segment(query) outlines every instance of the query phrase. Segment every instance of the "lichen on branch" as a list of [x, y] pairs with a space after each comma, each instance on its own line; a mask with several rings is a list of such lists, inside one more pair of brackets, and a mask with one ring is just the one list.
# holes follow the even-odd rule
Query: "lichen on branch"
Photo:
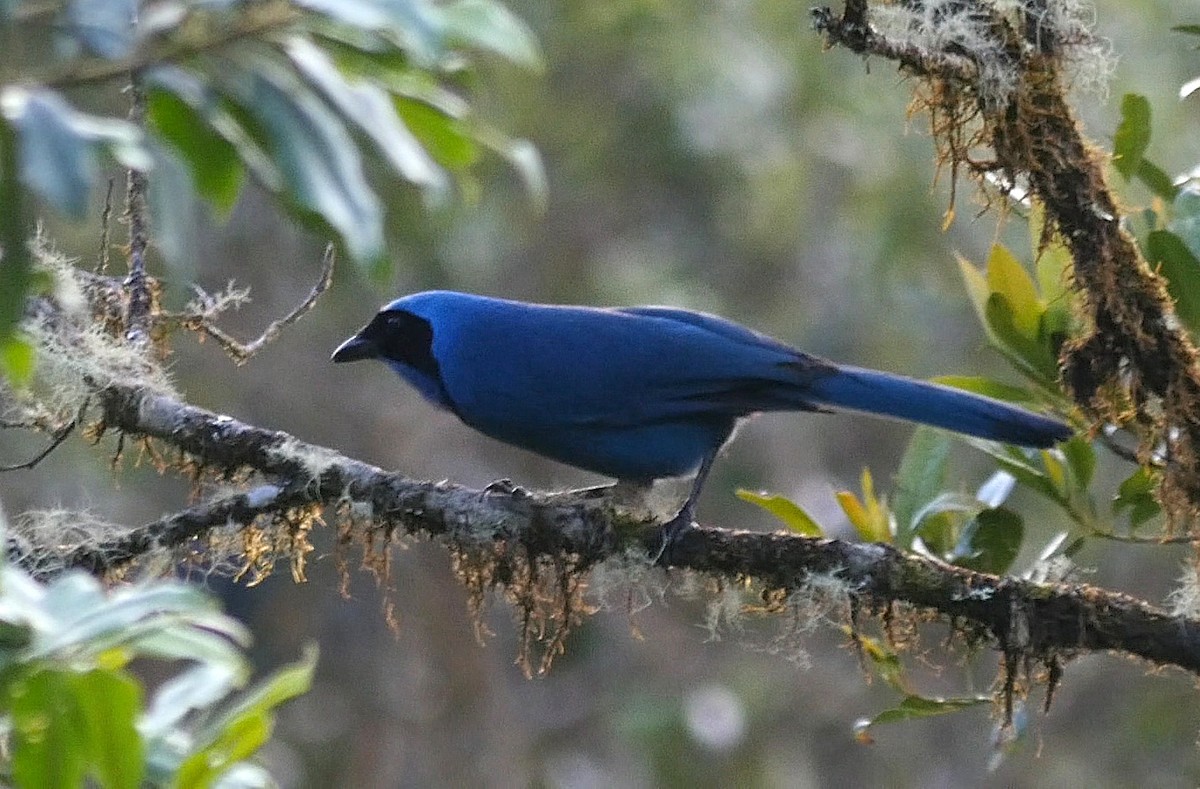
[[1108, 154], [1087, 141], [1067, 99], [1071, 88], [1101, 86], [1111, 66], [1107, 45], [1089, 32], [1090, 5], [1079, 0], [933, 0], [874, 5], [848, 1], [840, 17], [827, 8], [814, 11], [814, 23], [829, 45], [896, 61], [917, 83], [917, 107], [929, 111], [942, 166], [1004, 188], [1026, 190], [1046, 207], [1047, 234], [1058, 237], [1073, 254], [1072, 281], [1081, 297], [1080, 330], [1062, 349], [1062, 380], [1079, 406], [1097, 422], [1123, 423], [1138, 435], [1142, 460], [1159, 450], [1168, 459], [1159, 496], [1175, 529], [1193, 529], [1200, 509], [1200, 365], [1195, 344], [1177, 319], [1162, 278], [1148, 265], [1130, 234], [1122, 227], [1120, 211], [1105, 176]]

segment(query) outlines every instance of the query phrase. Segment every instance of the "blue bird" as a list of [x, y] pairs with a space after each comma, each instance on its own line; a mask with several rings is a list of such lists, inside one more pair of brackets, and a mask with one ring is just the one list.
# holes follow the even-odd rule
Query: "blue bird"
[[1072, 435], [1067, 424], [986, 397], [887, 373], [833, 363], [716, 316], [666, 307], [603, 308], [533, 304], [447, 291], [433, 291], [404, 296], [384, 306], [365, 327], [334, 350], [333, 362], [381, 359], [427, 399], [485, 435], [559, 461], [641, 486], [662, 478], [695, 476], [690, 495], [667, 529], [668, 540], [691, 524], [696, 500], [713, 461], [739, 421], [758, 412], [848, 410], [918, 422], [986, 439], [1043, 449]]

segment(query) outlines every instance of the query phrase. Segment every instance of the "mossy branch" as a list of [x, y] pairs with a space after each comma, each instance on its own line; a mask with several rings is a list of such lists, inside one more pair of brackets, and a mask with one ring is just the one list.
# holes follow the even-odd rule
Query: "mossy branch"
[[[1151, 269], [1122, 223], [1119, 208], [1104, 175], [1109, 155], [1086, 141], [1067, 99], [1071, 67], [1098, 67], [1078, 62], [1086, 57], [1102, 58], [1084, 22], [1069, 14], [1078, 4], [1050, 3], [1036, 9], [989, 3], [943, 4], [943, 22], [969, 32], [950, 41], [915, 17], [886, 35], [877, 28], [871, 14], [896, 13], [895, 6], [872, 6], [858, 0], [847, 2], [840, 18], [827, 8], [814, 10], [814, 23], [829, 45], [893, 60], [929, 92], [925, 102], [935, 118], [934, 131], [944, 160], [955, 174], [962, 170], [1011, 186], [1022, 185], [1045, 206], [1048, 232], [1057, 234], [1072, 252], [1074, 285], [1082, 295], [1085, 330], [1065, 345], [1061, 360], [1064, 382], [1079, 405], [1097, 421], [1129, 422], [1139, 436], [1142, 460], [1165, 447], [1166, 464], [1160, 496], [1174, 526], [1192, 529], [1200, 509], [1200, 363], [1196, 345], [1178, 319], [1162, 278]], [[979, 161], [976, 144], [991, 147], [993, 161]], [[1133, 404], [1133, 415], [1124, 413], [1125, 403]]]
[[[217, 498], [95, 544], [79, 547], [61, 558], [61, 565], [82, 567], [96, 573], [117, 573], [143, 556], [195, 545], [200, 552], [211, 530], [252, 526], [256, 521], [287, 518], [287, 513], [310, 508], [362, 508], [372, 528], [443, 539], [457, 552], [510, 551], [519, 546], [529, 561], [566, 557], [579, 573], [605, 560], [625, 556], [632, 546], [653, 554], [661, 540], [655, 525], [617, 511], [606, 497], [595, 493], [531, 494], [523, 491], [475, 490], [452, 484], [416, 481], [299, 440], [283, 432], [259, 428], [149, 390], [116, 385], [99, 392], [104, 427], [131, 437], [148, 437], [180, 451], [201, 467], [255, 472], [271, 482], [247, 491]], [[991, 636], [1004, 654], [1046, 662], [1081, 652], [1112, 651], [1200, 674], [1200, 622], [1175, 616], [1127, 596], [1084, 585], [1044, 584], [975, 572], [880, 545], [713, 528], [698, 528], [683, 535], [672, 551], [669, 566], [728, 580], [753, 579], [767, 588], [789, 593], [803, 587], [814, 576], [835, 576], [862, 607], [879, 610], [898, 603], [929, 611]]]

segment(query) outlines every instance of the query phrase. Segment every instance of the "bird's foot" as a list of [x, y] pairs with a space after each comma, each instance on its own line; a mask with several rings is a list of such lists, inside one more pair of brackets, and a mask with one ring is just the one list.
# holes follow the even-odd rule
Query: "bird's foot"
[[659, 549], [654, 558], [654, 563], [666, 567], [674, 564], [673, 550], [684, 535], [695, 527], [693, 507], [685, 506], [669, 521], [663, 525], [659, 531], [661, 542]]

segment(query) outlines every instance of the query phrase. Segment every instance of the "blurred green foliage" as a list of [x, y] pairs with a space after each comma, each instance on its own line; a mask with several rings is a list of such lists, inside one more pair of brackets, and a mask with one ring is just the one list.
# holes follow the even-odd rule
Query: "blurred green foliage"
[[[315, 650], [294, 666], [283, 668], [250, 689], [237, 692], [246, 682], [251, 668], [243, 652], [250, 637], [243, 625], [219, 612], [213, 599], [193, 585], [168, 580], [106, 591], [96, 579], [81, 571], [67, 572], [44, 584], [0, 555], [0, 728], [7, 737], [0, 772], [15, 786], [67, 789], [88, 785], [112, 789], [134, 789], [144, 785], [188, 787], [265, 787], [272, 784], [269, 774], [251, 761], [270, 736], [277, 706], [309, 689], [316, 660]], [[142, 680], [129, 669], [133, 660], [188, 661], [187, 665], [148, 694]]]

